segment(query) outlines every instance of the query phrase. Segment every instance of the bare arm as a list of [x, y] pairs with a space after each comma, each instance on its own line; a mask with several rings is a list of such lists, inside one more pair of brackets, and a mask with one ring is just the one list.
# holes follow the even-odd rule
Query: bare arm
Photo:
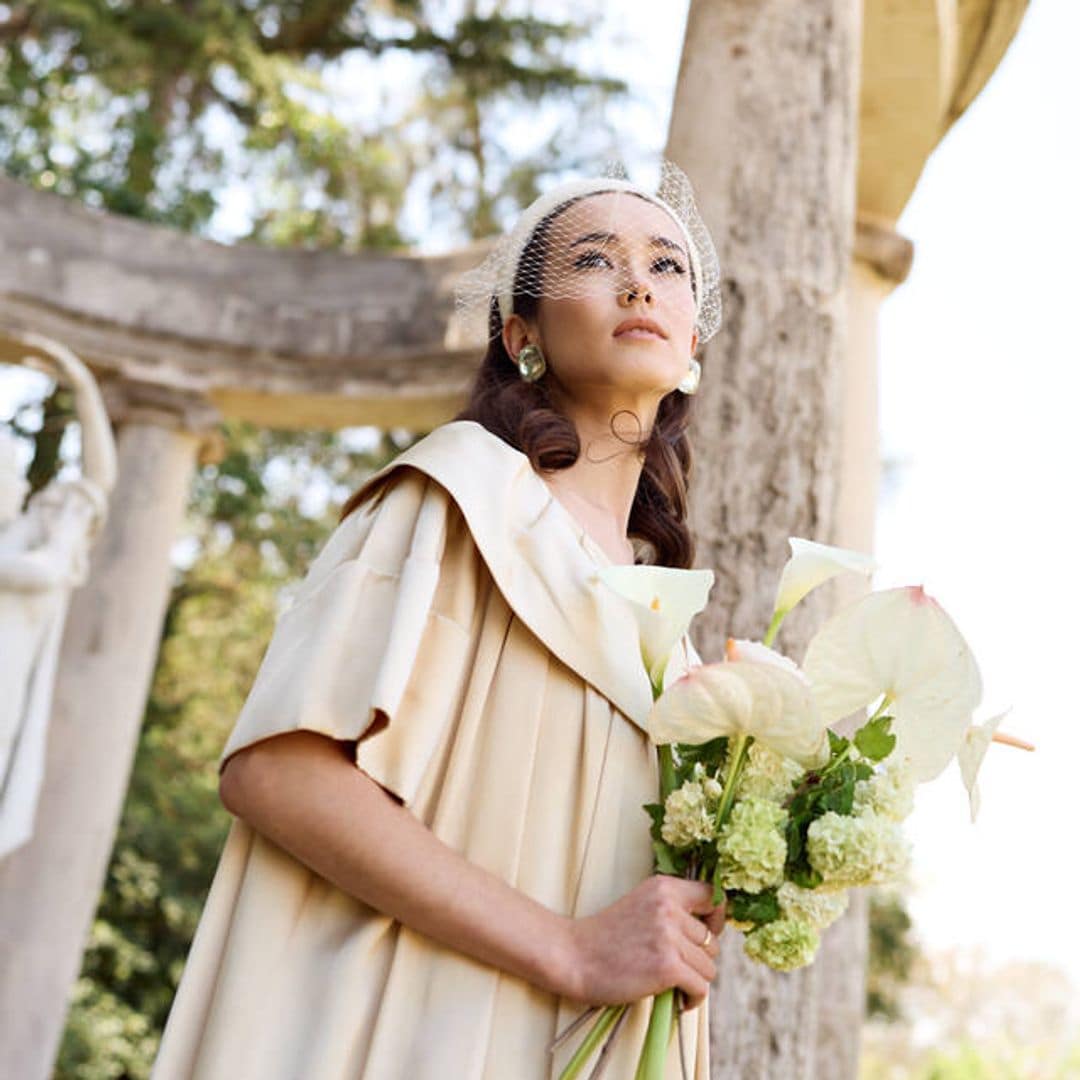
[[351, 761], [339, 743], [313, 732], [300, 731], [274, 737], [239, 751], [228, 760], [221, 778], [220, 793], [226, 808], [342, 890], [424, 934], [558, 995], [570, 990], [569, 919], [554, 912], [467, 859], [437, 838], [428, 828]]
[[354, 763], [343, 744], [313, 732], [297, 731], [272, 737], [236, 752], [225, 764], [219, 789], [224, 806], [337, 887], [427, 936], [559, 996], [591, 1003], [627, 1003], [678, 985], [690, 996], [691, 1008], [701, 1003], [715, 974], [716, 938], [704, 946], [701, 916], [717, 935], [723, 927], [723, 908], [711, 905], [712, 885], [656, 874], [597, 914], [578, 918], [559, 915], [450, 848]]

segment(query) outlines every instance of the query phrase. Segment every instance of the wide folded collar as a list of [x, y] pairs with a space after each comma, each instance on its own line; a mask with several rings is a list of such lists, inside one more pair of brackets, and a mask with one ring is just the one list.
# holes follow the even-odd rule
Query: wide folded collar
[[[527, 456], [475, 421], [459, 420], [441, 424], [365, 481], [360, 492], [377, 485], [392, 470], [408, 465], [426, 473], [447, 490], [459, 508], [498, 589], [516, 615], [555, 656], [585, 679], [644, 731], [653, 700], [641, 654], [636, 621], [630, 602], [601, 581], [598, 572], [602, 566], [615, 565], [533, 469]], [[686, 650], [676, 648], [671, 667], [687, 664]]]

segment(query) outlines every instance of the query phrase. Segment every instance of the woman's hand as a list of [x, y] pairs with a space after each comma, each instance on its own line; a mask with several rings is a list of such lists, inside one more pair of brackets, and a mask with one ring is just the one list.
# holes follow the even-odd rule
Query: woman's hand
[[[718, 936], [724, 927], [724, 905], [712, 905], [712, 884], [656, 873], [626, 895], [594, 915], [570, 921], [571, 987], [568, 997], [592, 1004], [618, 1004], [635, 1001], [677, 987], [686, 993], [688, 1010], [696, 1008], [704, 1001], [716, 973], [715, 958], [720, 950]], [[707, 926], [714, 933], [707, 947], [702, 944]]]

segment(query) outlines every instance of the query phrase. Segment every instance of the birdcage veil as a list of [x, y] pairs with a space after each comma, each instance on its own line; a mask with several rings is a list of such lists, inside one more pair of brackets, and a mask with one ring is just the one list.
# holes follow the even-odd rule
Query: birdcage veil
[[[622, 162], [609, 160], [600, 176], [569, 179], [549, 189], [523, 210], [512, 228], [496, 240], [481, 264], [461, 274], [454, 285], [455, 314], [459, 333], [468, 341], [483, 341], [493, 335], [489, 319], [494, 301], [503, 325], [512, 313], [515, 293], [565, 299], [581, 295], [582, 290], [607, 287], [622, 289], [626, 279], [619, 270], [618, 239], [603, 240], [601, 232], [615, 239], [642, 215], [643, 199], [666, 210], [677, 227], [668, 235], [653, 236], [656, 258], [652, 264], [650, 284], [661, 296], [666, 289], [685, 289], [688, 274], [694, 297], [696, 329], [700, 345], [718, 331], [722, 319], [719, 262], [712, 239], [697, 208], [689, 178], [673, 161], [661, 159], [660, 181], [654, 193], [631, 181]], [[558, 215], [544, 221], [555, 210], [583, 196], [603, 192], [626, 192], [642, 197], [611, 200], [611, 229], [598, 231], [587, 250]], [[573, 263], [555, 262], [549, 253], [562, 252], [581, 244]], [[543, 233], [543, 243], [530, 245], [535, 233]]]

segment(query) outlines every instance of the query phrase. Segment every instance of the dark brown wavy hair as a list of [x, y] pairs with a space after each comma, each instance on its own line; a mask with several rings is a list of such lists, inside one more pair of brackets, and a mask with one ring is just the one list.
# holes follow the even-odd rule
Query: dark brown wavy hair
[[[545, 375], [532, 382], [524, 380], [501, 340], [503, 325], [496, 297], [492, 296], [489, 312], [489, 346], [469, 389], [467, 404], [452, 420], [473, 420], [528, 457], [535, 472], [556, 472], [575, 464], [581, 452], [580, 438], [572, 420], [555, 405]], [[687, 433], [693, 398], [675, 389], [661, 399], [654, 424], [646, 437], [636, 442], [614, 431], [614, 415], [609, 423], [614, 436], [643, 455], [642, 470], [628, 521], [628, 536], [647, 542], [651, 549], [651, 564], [691, 569], [694, 557], [694, 544], [687, 522], [687, 496], [693, 456]], [[538, 289], [529, 287], [529, 275], [542, 275], [549, 250], [549, 233], [553, 220], [571, 205], [596, 191], [568, 199], [551, 210], [535, 228], [519, 260], [514, 286], [513, 311], [524, 318], [535, 318], [539, 306]], [[352, 507], [352, 500], [343, 507], [342, 518]], [[691, 285], [696, 293], [696, 284], [691, 271]]]

